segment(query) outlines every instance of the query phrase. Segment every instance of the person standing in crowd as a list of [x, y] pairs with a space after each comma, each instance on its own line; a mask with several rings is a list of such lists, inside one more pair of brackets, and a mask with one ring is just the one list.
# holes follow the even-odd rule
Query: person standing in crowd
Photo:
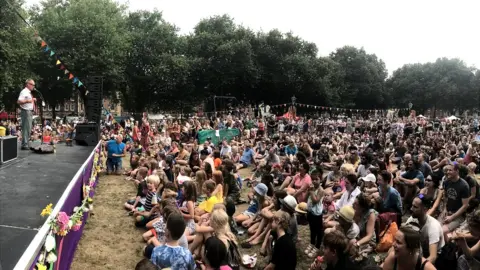
[[107, 166], [107, 174], [116, 173], [116, 174], [120, 174], [121, 173], [122, 165], [122, 158], [126, 156], [126, 146], [124, 142], [123, 144], [123, 136], [118, 134], [115, 138], [107, 142], [106, 146], [108, 154], [106, 162]]
[[34, 104], [37, 100], [32, 96], [31, 92], [35, 87], [35, 83], [33, 79], [28, 79], [25, 83], [25, 87], [20, 93], [17, 102], [21, 109], [22, 140], [21, 145], [21, 150], [29, 150], [29, 146], [28, 146], [31, 134], [32, 128], [32, 113], [34, 109]]

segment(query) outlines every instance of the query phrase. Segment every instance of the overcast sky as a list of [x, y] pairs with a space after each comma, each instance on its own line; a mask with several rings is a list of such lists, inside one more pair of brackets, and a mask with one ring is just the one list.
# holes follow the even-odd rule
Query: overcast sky
[[[200, 19], [216, 15], [228, 14], [238, 23], [253, 29], [267, 31], [276, 28], [284, 32], [290, 31], [306, 40], [316, 43], [321, 56], [325, 56], [337, 48], [346, 45], [362, 47], [369, 53], [374, 53], [386, 63], [389, 73], [407, 63], [422, 63], [434, 61], [439, 57], [460, 58], [468, 64], [480, 68], [480, 42], [477, 17], [480, 9], [480, 1], [406, 0], [319, 0], [315, 1], [311, 0], [276, 0], [244, 0], [240, 1], [226, 0], [130, 0], [132, 1], [121, 0], [117, 2], [129, 4], [130, 10], [161, 10], [166, 20], [178, 26], [183, 34], [189, 33]], [[41, 2], [41, 0], [26, 0], [29, 5]]]

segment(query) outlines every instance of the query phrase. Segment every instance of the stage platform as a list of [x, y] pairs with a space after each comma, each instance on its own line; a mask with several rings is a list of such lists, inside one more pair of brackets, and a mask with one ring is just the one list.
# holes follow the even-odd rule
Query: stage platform
[[47, 204], [52, 203], [54, 207], [71, 180], [90, 154], [94, 147], [81, 146], [75, 145], [72, 148], [59, 143], [54, 154], [36, 154], [29, 150], [19, 150], [18, 159], [0, 166], [0, 263], [3, 270], [13, 269], [25, 250], [36, 234], [38, 230], [44, 223], [46, 218], [40, 216], [41, 211]]

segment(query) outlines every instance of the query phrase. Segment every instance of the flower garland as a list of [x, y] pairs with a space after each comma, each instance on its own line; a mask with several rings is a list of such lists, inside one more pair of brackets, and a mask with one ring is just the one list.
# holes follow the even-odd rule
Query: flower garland
[[[102, 142], [100, 148], [96, 149], [94, 154], [92, 171], [88, 183], [83, 185], [84, 198], [81, 205], [74, 208], [71, 216], [62, 211], [58, 213], [55, 217], [51, 217], [52, 209], [52, 205], [51, 203], [44, 208], [41, 213], [41, 217], [49, 216], [50, 220], [49, 219], [50, 230], [45, 240], [44, 246], [40, 254], [36, 263], [36, 270], [47, 270], [47, 265], [49, 270], [53, 270], [54, 264], [59, 259], [56, 254], [60, 254], [62, 249], [63, 239], [70, 231], [79, 231], [83, 223], [83, 217], [84, 213], [89, 212], [93, 210], [93, 200], [90, 196], [90, 191], [94, 189], [98, 173], [103, 169], [99, 161], [100, 156], [103, 156], [103, 146]], [[56, 248], [56, 241], [55, 234], [63, 238], [60, 243], [60, 252], [57, 253]]]

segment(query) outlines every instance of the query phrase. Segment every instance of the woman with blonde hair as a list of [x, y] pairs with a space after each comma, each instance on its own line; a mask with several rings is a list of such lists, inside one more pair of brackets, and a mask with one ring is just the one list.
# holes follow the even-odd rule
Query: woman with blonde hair
[[217, 208], [213, 210], [210, 216], [210, 220], [207, 222], [209, 226], [197, 226], [196, 231], [195, 237], [189, 248], [192, 253], [198, 257], [201, 253], [201, 251], [204, 241], [213, 235], [214, 235], [222, 241], [229, 251], [230, 243], [232, 242], [236, 244], [237, 242], [235, 235], [231, 232], [229, 224], [229, 218], [225, 210]]

